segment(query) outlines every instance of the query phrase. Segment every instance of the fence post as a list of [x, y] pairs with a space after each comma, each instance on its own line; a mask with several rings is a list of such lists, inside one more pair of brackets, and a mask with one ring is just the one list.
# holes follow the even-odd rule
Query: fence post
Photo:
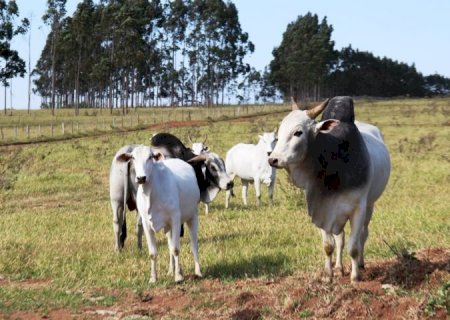
[[62, 131], [62, 132], [63, 137], [65, 133], [65, 126], [63, 121], [61, 125]]
[[71, 122], [71, 133], [73, 136], [74, 130], [73, 119]]
[[15, 125], [14, 130], [14, 141], [18, 140], [17, 139], [17, 128]]
[[53, 137], [53, 130], [54, 132], [53, 127], [53, 122], [51, 125], [51, 137]]
[[41, 135], [41, 126], [39, 123], [38, 128], [38, 134], [40, 138]]
[[77, 134], [79, 134], [79, 123], [78, 121], [76, 126], [77, 130]]

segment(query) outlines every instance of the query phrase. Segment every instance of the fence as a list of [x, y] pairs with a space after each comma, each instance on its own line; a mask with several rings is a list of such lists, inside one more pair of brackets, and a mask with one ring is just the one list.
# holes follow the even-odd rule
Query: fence
[[9, 144], [17, 142], [35, 141], [55, 139], [73, 136], [86, 136], [101, 132], [116, 131], [126, 131], [134, 129], [144, 128], [158, 124], [164, 124], [170, 122], [188, 122], [203, 121], [207, 120], [212, 121], [229, 119], [283, 111], [287, 110], [286, 106], [262, 105], [264, 106], [243, 106], [227, 107], [205, 108], [187, 108], [171, 109], [167, 108], [139, 109], [130, 110], [129, 114], [125, 116], [117, 115], [100, 114], [95, 109], [85, 110], [85, 114], [77, 117], [68, 115], [66, 110], [66, 115], [62, 115], [53, 117], [47, 114], [42, 115], [42, 112], [49, 112], [40, 110], [32, 111], [38, 113], [38, 116], [32, 117], [24, 115], [13, 117], [0, 119], [0, 144]]

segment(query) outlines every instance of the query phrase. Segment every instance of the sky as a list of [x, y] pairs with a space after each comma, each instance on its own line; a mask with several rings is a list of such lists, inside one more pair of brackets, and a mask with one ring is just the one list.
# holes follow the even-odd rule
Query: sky
[[[246, 58], [246, 62], [258, 70], [262, 70], [272, 61], [272, 50], [281, 43], [282, 36], [288, 24], [296, 20], [298, 16], [304, 15], [309, 12], [317, 15], [321, 21], [325, 16], [328, 23], [333, 26], [332, 40], [338, 50], [351, 44], [354, 49], [371, 52], [377, 56], [390, 58], [410, 65], [414, 63], [418, 71], [425, 75], [437, 73], [450, 78], [450, 0], [380, 0], [374, 1], [338, 0], [233, 0], [239, 12], [239, 18], [243, 31], [248, 32], [250, 40], [255, 44], [255, 52]], [[31, 18], [31, 69], [33, 69], [43, 49], [49, 29], [41, 20], [46, 8], [47, 0], [17, 0], [21, 18]], [[12, 105], [14, 109], [27, 109], [28, 75], [24, 79], [16, 78], [12, 80], [12, 90], [7, 90], [7, 109]], [[28, 46], [29, 35], [18, 35], [13, 41], [12, 46], [28, 64], [29, 44]], [[67, 14], [71, 16], [80, 0], [67, 0]], [[31, 109], [37, 109], [40, 105], [40, 97], [32, 94]], [[0, 93], [0, 106], [4, 107], [4, 89]]]

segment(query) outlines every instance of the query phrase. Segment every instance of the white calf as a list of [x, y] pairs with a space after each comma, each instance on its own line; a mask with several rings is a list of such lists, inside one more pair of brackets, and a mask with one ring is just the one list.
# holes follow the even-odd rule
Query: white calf
[[[275, 183], [276, 173], [275, 169], [270, 166], [268, 162], [269, 155], [273, 150], [277, 141], [276, 132], [269, 132], [259, 136], [259, 141], [257, 145], [251, 144], [238, 144], [234, 146], [227, 152], [225, 164], [227, 172], [232, 179], [236, 176], [240, 176], [242, 183], [242, 196], [245, 207], [247, 204], [247, 194], [249, 182], [254, 182], [258, 206], [260, 204], [261, 192], [261, 182], [268, 185], [269, 201], [273, 205], [273, 191]], [[228, 190], [226, 194], [226, 208], [228, 208], [232, 190]]]
[[190, 230], [191, 242], [195, 265], [195, 275], [201, 276], [200, 267], [198, 259], [198, 218], [197, 205], [200, 199], [200, 194], [194, 170], [189, 164], [179, 159], [169, 159], [162, 161], [155, 161], [152, 151], [148, 146], [140, 145], [130, 153], [123, 153], [117, 157], [118, 161], [126, 162], [133, 161], [136, 173], [136, 182], [139, 184], [136, 199], [138, 211], [141, 217], [151, 259], [151, 271], [150, 282], [155, 282], [157, 278], [156, 264], [157, 258], [157, 251], [155, 233], [162, 229], [166, 234], [170, 251], [169, 274], [175, 274], [175, 281], [182, 281], [183, 277], [179, 261], [180, 239], [180, 228], [182, 223], [187, 223]]

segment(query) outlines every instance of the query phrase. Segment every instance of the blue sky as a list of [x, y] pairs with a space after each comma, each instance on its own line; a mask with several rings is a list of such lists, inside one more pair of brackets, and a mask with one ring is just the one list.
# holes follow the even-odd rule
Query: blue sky
[[[389, 58], [410, 64], [415, 63], [417, 70], [425, 75], [437, 73], [450, 78], [450, 1], [444, 0], [389, 0], [366, 1], [346, 0], [233, 0], [239, 12], [242, 29], [249, 33], [250, 39], [255, 45], [255, 51], [246, 61], [260, 71], [271, 61], [273, 48], [279, 45], [287, 24], [293, 21], [299, 16], [309, 12], [317, 14], [321, 20], [326, 15], [328, 23], [335, 27], [331, 37], [335, 42], [335, 48], [339, 49], [351, 44], [353, 48], [363, 51], [369, 51], [378, 56]], [[21, 17], [31, 17], [32, 23], [31, 63], [33, 68], [45, 43], [48, 27], [44, 25], [41, 18], [46, 9], [47, 0], [16, 0], [19, 7]], [[13, 79], [12, 90], [12, 104], [15, 109], [27, 108], [28, 79]], [[28, 61], [28, 35], [16, 37], [13, 46], [24, 60]], [[69, 16], [73, 13], [80, 0], [67, 0], [67, 9]], [[32, 95], [32, 108], [39, 108], [40, 97]], [[2, 109], [4, 102], [4, 90], [0, 89], [0, 104]], [[7, 107], [11, 106], [9, 89], [7, 95]]]

